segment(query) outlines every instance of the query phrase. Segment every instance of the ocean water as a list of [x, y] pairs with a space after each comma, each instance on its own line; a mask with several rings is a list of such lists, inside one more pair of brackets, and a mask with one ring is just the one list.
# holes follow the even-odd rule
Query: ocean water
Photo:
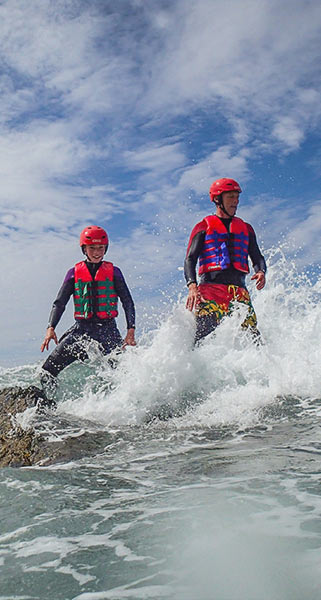
[[[285, 260], [280, 250], [270, 254], [268, 284], [262, 293], [250, 288], [264, 342], [259, 348], [239, 329], [243, 311], [237, 311], [197, 348], [192, 350], [193, 319], [180, 302], [171, 309], [159, 328], [142, 336], [139, 345], [119, 355], [116, 370], [92, 348], [90, 364], [70, 366], [61, 376], [58, 409], [54, 415], [37, 416], [32, 409], [19, 417], [23, 426], [32, 425], [54, 443], [73, 437], [82, 451], [59, 465], [0, 470], [0, 600], [44, 599], [49, 600], [148, 599], [201, 600], [319, 600], [321, 596], [321, 384], [320, 354], [321, 332], [321, 280], [315, 273], [311, 281]], [[0, 370], [0, 386], [37, 384], [40, 363]]]

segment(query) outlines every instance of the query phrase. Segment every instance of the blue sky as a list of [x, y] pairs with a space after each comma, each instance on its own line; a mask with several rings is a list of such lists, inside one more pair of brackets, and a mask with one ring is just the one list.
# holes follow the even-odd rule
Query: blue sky
[[[320, 264], [321, 192], [320, 188], [321, 60], [321, 5], [315, 1], [243, 0], [54, 0], [10, 0], [0, 2], [1, 103], [0, 124], [0, 232], [4, 261], [1, 274], [2, 304], [0, 366], [40, 360], [39, 346], [43, 338], [50, 307], [67, 269], [80, 259], [77, 240], [81, 229], [89, 223], [105, 226], [111, 239], [109, 258], [123, 270], [137, 304], [138, 333], [185, 291], [181, 268], [190, 230], [197, 221], [212, 211], [207, 192], [214, 178], [225, 176], [239, 180], [243, 190], [238, 214], [252, 223], [264, 249], [287, 242], [301, 269]], [[72, 313], [69, 309], [58, 328], [59, 334], [72, 323]]]

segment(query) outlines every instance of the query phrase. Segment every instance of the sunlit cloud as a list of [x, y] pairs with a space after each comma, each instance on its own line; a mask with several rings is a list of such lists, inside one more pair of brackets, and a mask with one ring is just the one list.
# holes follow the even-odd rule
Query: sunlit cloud
[[234, 178], [247, 179], [248, 173], [247, 158], [249, 158], [250, 153], [248, 149], [244, 148], [236, 154], [232, 147], [227, 145], [219, 148], [204, 159], [196, 164], [186, 169], [180, 180], [180, 185], [187, 187], [200, 194], [208, 191], [209, 186], [213, 179], [226, 176], [226, 174], [233, 173]]

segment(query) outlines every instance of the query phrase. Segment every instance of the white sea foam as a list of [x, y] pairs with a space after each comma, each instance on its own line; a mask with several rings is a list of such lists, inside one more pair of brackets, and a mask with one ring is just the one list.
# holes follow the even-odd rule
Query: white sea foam
[[[249, 336], [240, 332], [240, 323], [243, 317], [242, 307], [230, 317], [225, 319], [215, 333], [207, 337], [198, 348], [193, 349], [194, 319], [181, 302], [175, 306], [155, 331], [150, 331], [141, 336], [137, 347], [127, 349], [119, 358], [118, 369], [112, 369], [107, 358], [98, 358], [95, 351], [91, 357], [91, 371], [85, 365], [73, 365], [60, 376], [61, 386], [58, 412], [89, 419], [108, 426], [137, 425], [156, 416], [174, 416], [172, 422], [176, 427], [192, 425], [213, 425], [237, 422], [244, 425], [256, 422], [259, 409], [275, 402], [278, 397], [292, 397], [311, 400], [321, 396], [320, 344], [321, 340], [321, 305], [320, 301], [321, 279], [314, 274], [314, 284], [298, 271], [293, 263], [289, 263], [281, 249], [273, 249], [268, 256], [269, 268], [266, 288], [258, 293], [252, 283], [248, 283], [264, 344], [259, 347], [255, 346]], [[23, 382], [35, 376], [35, 366], [4, 370], [1, 374], [1, 380], [11, 378], [11, 382]]]
[[274, 250], [271, 255], [267, 286], [263, 291], [258, 292], [250, 285], [253, 303], [255, 307], [264, 344], [259, 347], [255, 346], [249, 336], [240, 333], [240, 323], [243, 317], [243, 310], [236, 311], [232, 317], [226, 318], [214, 334], [208, 336], [198, 348], [193, 349], [194, 322], [191, 314], [186, 311], [183, 304], [178, 304], [157, 330], [143, 337], [137, 347], [127, 349], [120, 358], [118, 369], [112, 370], [105, 359], [100, 361], [95, 377], [89, 378], [80, 396], [61, 403], [61, 410], [109, 425], [133, 425], [142, 423], [147, 418], [160, 414], [182, 415], [174, 420], [177, 427], [190, 424], [209, 425], [232, 423], [236, 421], [245, 425], [255, 422], [259, 409], [272, 403], [279, 397], [289, 396], [312, 399], [320, 396], [321, 386], [320, 355], [321, 329], [321, 305], [319, 301], [321, 280], [317, 279], [314, 285], [285, 260], [281, 250]]

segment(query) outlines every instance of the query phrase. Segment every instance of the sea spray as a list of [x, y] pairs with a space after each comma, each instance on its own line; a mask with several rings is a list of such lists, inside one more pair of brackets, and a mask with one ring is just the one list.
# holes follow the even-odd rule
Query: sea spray
[[61, 408], [108, 425], [131, 425], [143, 423], [148, 418], [167, 415], [175, 418], [175, 427], [184, 427], [188, 424], [211, 425], [240, 421], [249, 424], [256, 421], [259, 409], [286, 396], [305, 398], [317, 397], [321, 388], [321, 376], [319, 366], [319, 351], [321, 336], [321, 309], [315, 298], [319, 280], [312, 287], [309, 282], [301, 281], [299, 286], [296, 271], [290, 272], [284, 262], [287, 278], [278, 264], [270, 269], [268, 287], [262, 292], [252, 291], [253, 301], [257, 314], [262, 337], [262, 345], [254, 345], [250, 335], [241, 331], [242, 307], [230, 317], [225, 319], [217, 330], [203, 341], [198, 348], [193, 348], [194, 325], [191, 315], [185, 309], [183, 304], [176, 306], [158, 329], [150, 334], [135, 348], [130, 348], [120, 356], [118, 368], [114, 370], [109, 367], [106, 359], [102, 360], [96, 373], [95, 386], [92, 381], [88, 381], [78, 398], [62, 404]]
[[[138, 345], [107, 357], [102, 357], [93, 343], [89, 352], [90, 360], [83, 364], [73, 364], [59, 375], [58, 413], [91, 420], [104, 426], [126, 426], [143, 424], [154, 420], [171, 418], [174, 427], [205, 426], [233, 423], [251, 424], [260, 419], [260, 410], [286, 397], [298, 398], [303, 401], [320, 397], [321, 373], [319, 366], [319, 352], [321, 341], [321, 328], [320, 277], [314, 272], [314, 282], [298, 271], [294, 263], [288, 261], [282, 248], [274, 248], [268, 254], [268, 271], [266, 288], [258, 292], [249, 280], [249, 286], [262, 338], [262, 345], [254, 344], [249, 333], [241, 331], [240, 324], [244, 316], [244, 307], [240, 306], [231, 317], [226, 317], [218, 328], [194, 349], [193, 342], [195, 327], [193, 315], [186, 310], [182, 301], [173, 306], [157, 328], [143, 333], [138, 339]], [[10, 381], [14, 384], [36, 383], [40, 365], [32, 365], [11, 369], [2, 369], [0, 374], [2, 387]]]

